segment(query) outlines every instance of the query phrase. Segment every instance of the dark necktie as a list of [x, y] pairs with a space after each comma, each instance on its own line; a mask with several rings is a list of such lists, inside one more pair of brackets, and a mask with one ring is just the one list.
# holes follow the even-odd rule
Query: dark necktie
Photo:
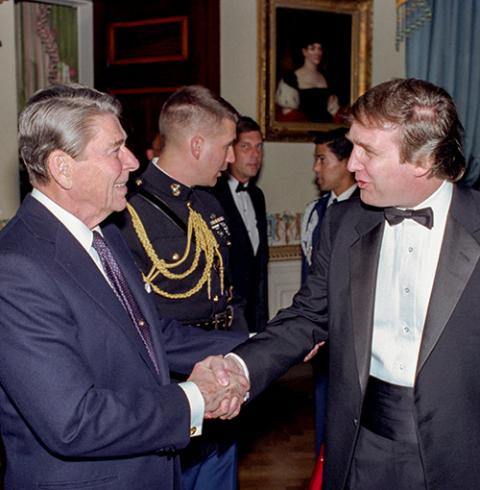
[[433, 210], [429, 207], [416, 210], [402, 210], [394, 207], [384, 208], [384, 213], [386, 219], [390, 225], [395, 225], [401, 223], [405, 219], [412, 219], [422, 225], [430, 229], [433, 227]]
[[92, 245], [98, 254], [103, 268], [112, 286], [113, 291], [129, 315], [140, 337], [158, 374], [159, 370], [151, 337], [149, 326], [143, 318], [139, 307], [116, 260], [113, 256], [110, 249], [102, 236], [97, 231], [93, 231], [93, 241]]
[[244, 184], [239, 182], [236, 188], [236, 192], [240, 192], [247, 191], [247, 186]]

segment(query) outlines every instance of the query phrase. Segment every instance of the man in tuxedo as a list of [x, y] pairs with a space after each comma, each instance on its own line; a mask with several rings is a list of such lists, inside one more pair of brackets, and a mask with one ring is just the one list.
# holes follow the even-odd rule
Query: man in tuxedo
[[238, 298], [243, 307], [248, 327], [251, 332], [263, 331], [268, 320], [268, 247], [265, 198], [261, 189], [257, 187], [255, 181], [261, 168], [263, 157], [263, 139], [260, 128], [254, 120], [244, 115], [238, 119], [236, 127], [236, 139], [233, 146], [235, 158], [228, 165], [228, 171], [218, 181], [214, 189], [215, 194], [225, 211], [228, 221], [230, 233], [230, 261], [234, 296]]
[[[421, 80], [403, 79], [386, 82], [368, 90], [352, 107], [353, 120], [348, 136], [354, 145], [348, 166], [355, 175], [360, 191], [360, 199], [334, 205], [326, 216], [313, 270], [289, 307], [278, 314], [265, 331], [233, 351], [249, 370], [253, 396], [297, 362], [318, 342], [328, 339], [330, 350], [324, 489], [450, 490], [479, 487], [480, 473], [477, 454], [480, 443], [480, 428], [478, 423], [480, 322], [478, 303], [480, 292], [480, 193], [454, 183], [464, 174], [465, 164], [462, 145], [462, 128], [452, 98], [441, 88]], [[218, 361], [219, 367], [226, 365], [240, 371], [240, 363], [233, 355]]]
[[[312, 258], [313, 252], [318, 246], [321, 234], [321, 226], [327, 209], [334, 203], [341, 202], [359, 194], [353, 173], [348, 170], [347, 165], [353, 146], [346, 136], [348, 129], [343, 127], [316, 134], [314, 139], [315, 147], [313, 170], [315, 174], [315, 181], [322, 194], [320, 198], [308, 204], [304, 213], [301, 229], [302, 271], [302, 284], [304, 283], [308, 274], [312, 267]], [[315, 429], [316, 439], [315, 448], [318, 456], [324, 437], [324, 432], [327, 396], [328, 376], [328, 347], [326, 346], [320, 350], [319, 355], [312, 359], [315, 387]]]
[[216, 348], [220, 353], [232, 343], [230, 338], [217, 338], [199, 330], [198, 335], [186, 336], [182, 327], [173, 321], [160, 319], [118, 230], [113, 225], [99, 226], [109, 214], [125, 208], [128, 174], [138, 167], [138, 162], [125, 145], [126, 135], [119, 121], [120, 106], [113, 97], [85, 87], [59, 85], [40, 91], [31, 98], [20, 116], [19, 129], [19, 148], [33, 188], [16, 214], [0, 234], [0, 301], [0, 429], [6, 453], [5, 489], [61, 488], [130, 489], [180, 488], [177, 451], [187, 445], [191, 437], [201, 433], [203, 416], [232, 415], [236, 408], [231, 393], [239, 399], [244, 394], [233, 385], [220, 387], [220, 393], [215, 396], [216, 381], [207, 363], [196, 368], [184, 384], [170, 384], [169, 368], [187, 373], [198, 358]]

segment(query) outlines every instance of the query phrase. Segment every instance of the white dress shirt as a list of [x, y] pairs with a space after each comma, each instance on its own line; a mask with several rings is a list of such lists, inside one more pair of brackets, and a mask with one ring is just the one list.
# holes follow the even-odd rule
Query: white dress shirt
[[[80, 220], [54, 202], [43, 193], [37, 189], [33, 189], [31, 195], [43, 205], [58, 219], [80, 244], [90, 256], [111, 287], [111, 285], [103, 268], [97, 252], [92, 246], [93, 238], [93, 232]], [[191, 420], [191, 432], [196, 436], [201, 435], [205, 408], [204, 399], [197, 385], [192, 382], [187, 381], [178, 384], [185, 392], [190, 406]], [[96, 227], [95, 230], [101, 233], [100, 227]]]
[[371, 365], [369, 374], [390, 383], [410, 387], [414, 385], [418, 358], [424, 325], [438, 261], [453, 190], [452, 183], [444, 182], [434, 194], [413, 209], [420, 209], [426, 207], [432, 207], [434, 218], [434, 224], [431, 230], [411, 219], [406, 219], [394, 226], [385, 223], [379, 261], [375, 297]]
[[[229, 174], [228, 184], [236, 206], [241, 216], [247, 230], [250, 241], [255, 255], [257, 254], [260, 239], [255, 210], [250, 196], [248, 192], [236, 192], [239, 181]], [[244, 186], [248, 187], [249, 183], [247, 182]]]

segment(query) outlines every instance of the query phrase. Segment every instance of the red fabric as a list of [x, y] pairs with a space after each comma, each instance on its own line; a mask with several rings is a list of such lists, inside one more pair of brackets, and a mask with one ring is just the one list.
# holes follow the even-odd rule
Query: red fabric
[[323, 445], [320, 449], [320, 453], [318, 458], [316, 462], [312, 477], [309, 485], [308, 490], [321, 490], [322, 486], [323, 478], [324, 451]]

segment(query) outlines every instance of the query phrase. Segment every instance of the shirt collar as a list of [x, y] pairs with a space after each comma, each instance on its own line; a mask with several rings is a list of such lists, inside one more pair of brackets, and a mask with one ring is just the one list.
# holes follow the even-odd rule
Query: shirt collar
[[[93, 238], [93, 232], [84, 223], [75, 216], [57, 204], [38, 189], [34, 188], [31, 193], [32, 196], [49, 210], [67, 229], [77, 240], [86, 251], [88, 252], [92, 244]], [[99, 227], [94, 228], [99, 230]]]
[[189, 188], [190, 190], [191, 187], [186, 184], [181, 183], [175, 178], [171, 176], [171, 175], [158, 165], [158, 161], [159, 159], [160, 158], [156, 157], [155, 158], [151, 160], [151, 163], [160, 171], [172, 180], [177, 182], [184, 187]]
[[335, 191], [330, 191], [330, 195], [329, 200], [327, 204], [328, 206], [331, 205], [335, 198], [337, 202], [340, 202], [349, 199], [355, 191], [357, 187], [357, 186], [356, 182], [354, 184], [338, 196], [333, 192]]
[[[228, 174], [228, 183], [232, 193], [235, 193], [238, 185], [240, 182], [234, 177], [230, 174]], [[249, 181], [248, 181], [243, 184], [246, 187], [248, 187]]]

